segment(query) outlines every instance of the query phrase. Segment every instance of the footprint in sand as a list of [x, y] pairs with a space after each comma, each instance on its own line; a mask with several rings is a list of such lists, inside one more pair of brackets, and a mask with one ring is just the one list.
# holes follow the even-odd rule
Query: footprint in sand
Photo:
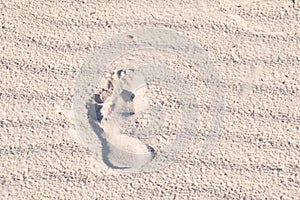
[[146, 83], [144, 77], [138, 73], [134, 73], [134, 70], [130, 70], [126, 72], [120, 73], [121, 69], [118, 73], [118, 81], [114, 75], [115, 80], [109, 81], [108, 87], [105, 91], [114, 88], [110, 96], [105, 96], [105, 94], [100, 94], [105, 100], [102, 105], [101, 114], [103, 118], [100, 122], [100, 126], [103, 130], [104, 136], [109, 146], [109, 150], [108, 159], [112, 165], [123, 168], [139, 168], [148, 163], [155, 157], [155, 150], [150, 146], [144, 143], [138, 139], [122, 133], [122, 124], [129, 118], [133, 118], [139, 115], [145, 110], [149, 108], [148, 102], [144, 95], [146, 91]]

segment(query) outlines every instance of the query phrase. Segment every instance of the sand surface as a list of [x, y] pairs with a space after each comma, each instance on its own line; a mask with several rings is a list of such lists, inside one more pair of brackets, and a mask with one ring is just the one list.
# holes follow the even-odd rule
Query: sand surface
[[[265, 1], [254, 0], [152, 1], [87, 1], [83, 0], [49, 1], [5, 0], [0, 3], [0, 199], [254, 199], [299, 199], [300, 195], [300, 58], [300, 1], [279, 0]], [[182, 71], [182, 74], [191, 75], [191, 85], [195, 90], [195, 98], [203, 105], [201, 112], [201, 124], [198, 128], [199, 137], [191, 141], [189, 145], [173, 163], [158, 171], [146, 173], [133, 173], [116, 171], [100, 162], [82, 142], [78, 136], [74, 121], [73, 108], [74, 86], [78, 73], [90, 54], [97, 45], [120, 33], [150, 27], [172, 29], [191, 39], [207, 52], [221, 78], [226, 103], [222, 135], [217, 143], [205, 157], [199, 156], [211, 119], [209, 112], [211, 110], [205, 85], [192, 72]], [[163, 55], [170, 59], [169, 64], [176, 66], [188, 66], [186, 61], [173, 55]], [[116, 61], [115, 65], [123, 64], [130, 65], [130, 61], [140, 62], [135, 54], [129, 59]], [[168, 139], [163, 134], [158, 136], [157, 141], [161, 141], [155, 148], [159, 149]], [[170, 121], [170, 127], [177, 126]], [[178, 114], [174, 108], [174, 117]], [[169, 93], [169, 99], [174, 98]]]

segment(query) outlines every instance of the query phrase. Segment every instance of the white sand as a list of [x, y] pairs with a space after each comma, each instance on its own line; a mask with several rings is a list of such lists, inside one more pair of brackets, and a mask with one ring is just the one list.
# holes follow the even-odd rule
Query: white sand
[[[0, 199], [243, 199], [298, 199], [300, 195], [300, 135], [300, 76], [300, 29], [299, 25], [300, 9], [298, 0], [295, 5], [289, 0], [258, 1], [252, 0], [192, 1], [104, 1], [27, 1], [5, 0], [0, 3], [0, 175]], [[71, 114], [73, 90], [76, 75], [92, 49], [98, 44], [118, 33], [145, 27], [172, 28], [199, 43], [209, 54], [222, 77], [226, 90], [226, 103], [225, 126], [218, 144], [205, 158], [199, 160], [199, 152], [205, 138], [205, 133], [210, 125], [209, 107], [205, 85], [190, 73], [194, 86], [198, 92], [196, 98], [205, 105], [201, 108], [201, 124], [199, 128], [199, 137], [191, 142], [180, 158], [161, 171], [149, 173], [119, 173], [99, 163], [83, 145], [77, 137], [73, 118]], [[178, 63], [184, 62], [178, 59]]]

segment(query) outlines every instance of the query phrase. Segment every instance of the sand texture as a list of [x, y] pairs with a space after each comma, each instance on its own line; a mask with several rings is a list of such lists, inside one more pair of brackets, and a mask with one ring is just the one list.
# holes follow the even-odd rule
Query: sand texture
[[[55, 1], [1, 0], [0, 5], [0, 199], [193, 199], [300, 199], [300, 22], [300, 1], [280, 0], [222, 0], [202, 1], [172, 0], [147, 1], [75, 0]], [[98, 122], [97, 126], [104, 129], [104, 136], [118, 148], [109, 155], [112, 163], [121, 166], [139, 167], [152, 161], [154, 153], [159, 152], [171, 141], [175, 141], [173, 134], [181, 123], [194, 120], [193, 114], [181, 118], [180, 108], [192, 90], [195, 104], [199, 110], [199, 125], [196, 132], [197, 136], [190, 140], [187, 146], [176, 153], [176, 159], [161, 169], [150, 172], [137, 172], [114, 170], [102, 160], [103, 152], [96, 155], [91, 150], [102, 146], [92, 137], [88, 138], [94, 146], [86, 148], [77, 132], [74, 111], [74, 103], [76, 78], [96, 46], [116, 35], [144, 28], [155, 28], [173, 30], [188, 38], [204, 50], [218, 73], [221, 83], [218, 89], [224, 93], [224, 116], [221, 130], [222, 134], [217, 143], [211, 143], [206, 149], [212, 148], [205, 156], [201, 156], [201, 150], [207, 138], [207, 132], [215, 121], [211, 115], [213, 100], [202, 75], [194, 71], [189, 60], [169, 52], [147, 49], [131, 53], [111, 63], [111, 71], [130, 69], [143, 63], [165, 63], [185, 79], [172, 84], [177, 91], [182, 91], [183, 96], [177, 96], [160, 85], [149, 86], [153, 93], [149, 94], [135, 86], [125, 84], [121, 97], [135, 113], [144, 112], [151, 105], [162, 104], [167, 112], [161, 116], [158, 109], [144, 117], [138, 115], [139, 125], [144, 126], [150, 118], [156, 123], [165, 120], [156, 136], [142, 141], [123, 135], [121, 144], [118, 136], [120, 129], [116, 129], [111, 120]], [[107, 103], [101, 113], [109, 118], [111, 105], [107, 102], [114, 101], [113, 90], [109, 87], [98, 93]], [[120, 157], [119, 149], [143, 153], [141, 158]], [[129, 131], [132, 127], [127, 122], [121, 125]], [[166, 80], [174, 81], [172, 73], [168, 73]], [[126, 100], [132, 92], [136, 97], [132, 100]], [[99, 76], [99, 89], [105, 81]], [[127, 39], [134, 42], [135, 36], [129, 35]]]

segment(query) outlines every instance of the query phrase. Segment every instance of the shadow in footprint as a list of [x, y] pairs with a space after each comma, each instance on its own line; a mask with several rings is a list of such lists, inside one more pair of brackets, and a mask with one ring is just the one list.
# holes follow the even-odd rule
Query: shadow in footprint
[[97, 118], [99, 118], [99, 112], [96, 111], [101, 109], [94, 105], [96, 104], [88, 103], [86, 105], [87, 111], [88, 109], [89, 122], [93, 130], [97, 135], [101, 142], [102, 146], [102, 158], [104, 163], [109, 167], [115, 169], [127, 169], [130, 167], [120, 167], [116, 166], [109, 161], [109, 158], [110, 148], [106, 139], [103, 134], [103, 129], [99, 126], [99, 122], [97, 122]]

